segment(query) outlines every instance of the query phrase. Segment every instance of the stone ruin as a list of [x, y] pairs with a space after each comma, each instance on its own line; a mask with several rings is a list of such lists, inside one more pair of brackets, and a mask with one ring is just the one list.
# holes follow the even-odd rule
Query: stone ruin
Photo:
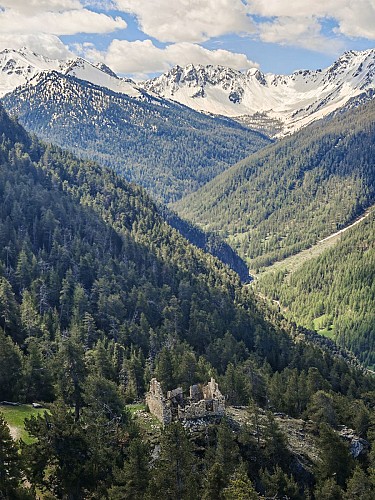
[[215, 380], [211, 378], [210, 382], [206, 385], [197, 384], [190, 387], [190, 396], [185, 398], [181, 387], [168, 391], [165, 397], [160, 384], [154, 377], [150, 383], [150, 387], [149, 391], [146, 395], [146, 403], [151, 413], [165, 426], [176, 420], [185, 420], [215, 417], [222, 417], [225, 412], [225, 398], [221, 393]]

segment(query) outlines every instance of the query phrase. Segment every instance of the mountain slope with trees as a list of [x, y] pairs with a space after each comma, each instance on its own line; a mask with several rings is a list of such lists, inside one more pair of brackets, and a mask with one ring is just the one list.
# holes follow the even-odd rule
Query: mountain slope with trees
[[[308, 331], [296, 327], [257, 302], [248, 287], [242, 287], [238, 276], [213, 257], [192, 246], [164, 221], [143, 189], [128, 184], [115, 173], [31, 138], [0, 109], [0, 400], [48, 403], [50, 412], [28, 419], [26, 428], [35, 441], [30, 444], [14, 443], [2, 418], [0, 418], [0, 496], [7, 498], [35, 498], [34, 487], [48, 498], [88, 499], [93, 498], [227, 498], [242, 481], [255, 497], [276, 490], [298, 499], [326, 487], [349, 490], [358, 475], [365, 478], [371, 491], [374, 456], [368, 453], [362, 461], [353, 461], [334, 429], [346, 424], [373, 443], [374, 429], [373, 415], [375, 384], [373, 378], [339, 354], [313, 345]], [[192, 443], [185, 429], [176, 423], [162, 431], [159, 456], [149, 461], [152, 448], [124, 406], [143, 397], [151, 376], [158, 377], [164, 389], [205, 382], [214, 375], [231, 404], [246, 405], [250, 399], [269, 412], [261, 443], [250, 430], [236, 435], [225, 421], [207, 431], [207, 439]], [[284, 436], [273, 420], [272, 410], [312, 419], [320, 436], [323, 465], [307, 474], [288, 450]], [[323, 454], [331, 442], [340, 456]], [[346, 465], [334, 481], [340, 463]]]
[[155, 197], [165, 202], [174, 201], [195, 190], [239, 160], [270, 143], [270, 139], [259, 133], [251, 130], [230, 119], [213, 117], [196, 112], [187, 107], [145, 93], [139, 98], [130, 97], [70, 76], [54, 72], [40, 73], [35, 84], [21, 86], [4, 97], [2, 101], [8, 111], [18, 116], [21, 123], [29, 130], [45, 140], [50, 141], [83, 157], [95, 160], [102, 164], [113, 168], [127, 179], [143, 186]]
[[334, 232], [363, 212], [375, 199], [375, 103], [371, 102], [365, 105], [316, 123], [244, 160], [219, 176], [199, 190], [174, 205], [174, 209], [183, 217], [190, 219], [207, 230], [216, 231], [229, 242], [254, 269], [271, 264], [310, 246], [320, 239]]
[[290, 275], [285, 270], [259, 278], [257, 288], [269, 297], [280, 302], [281, 306], [287, 309], [287, 314], [297, 322], [309, 328], [315, 328], [329, 333], [342, 346], [352, 350], [364, 363], [373, 368], [375, 367], [375, 312], [374, 308], [375, 298], [375, 213], [373, 212], [358, 225], [343, 233], [338, 243], [318, 257], [307, 262]]

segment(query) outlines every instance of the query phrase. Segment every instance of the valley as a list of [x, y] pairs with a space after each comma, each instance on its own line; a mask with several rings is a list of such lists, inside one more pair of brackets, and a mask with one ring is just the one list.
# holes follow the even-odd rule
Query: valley
[[[253, 67], [244, 71], [213, 64], [176, 65], [157, 77], [137, 81], [117, 75], [105, 62], [90, 62], [80, 57], [56, 59], [25, 48], [0, 51], [0, 401], [14, 403], [0, 406], [0, 498], [6, 500], [254, 500], [258, 499], [371, 500], [375, 493], [375, 327], [375, 146], [375, 50], [348, 51], [324, 70], [298, 70], [289, 75], [266, 74]], [[145, 39], [143, 49], [154, 45]]]
[[319, 256], [324, 252], [334, 246], [339, 242], [341, 235], [364, 220], [375, 210], [374, 205], [365, 211], [363, 215], [358, 218], [352, 223], [319, 241], [310, 247], [296, 254], [286, 258], [282, 261], [278, 261], [269, 266], [258, 271], [257, 273], [255, 269], [250, 269], [251, 276], [253, 276], [255, 280], [261, 279], [262, 277], [280, 270], [285, 270], [290, 275], [306, 262]]

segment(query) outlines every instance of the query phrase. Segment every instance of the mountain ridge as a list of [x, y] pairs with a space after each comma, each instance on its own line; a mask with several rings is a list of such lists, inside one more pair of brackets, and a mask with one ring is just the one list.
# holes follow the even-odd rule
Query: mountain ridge
[[36, 53], [26, 47], [20, 50], [10, 49], [5, 49], [0, 52], [0, 97], [5, 95], [24, 85], [34, 85], [40, 75], [50, 71], [55, 71], [63, 75], [76, 77], [97, 85], [104, 87], [115, 92], [123, 93], [133, 97], [142, 97], [142, 93], [132, 80], [118, 77], [109, 67], [101, 63], [93, 64], [80, 57], [64, 60], [52, 59]]
[[375, 90], [375, 48], [362, 51], [347, 51], [326, 69], [307, 70], [301, 69], [287, 75], [281, 75], [261, 72], [258, 68], [252, 68], [244, 72], [220, 65], [199, 65], [190, 64], [184, 67], [177, 65], [158, 77], [136, 83], [130, 79], [117, 76], [115, 72], [103, 63], [92, 63], [80, 57], [66, 60], [55, 60], [39, 55], [25, 48], [20, 50], [6, 49], [0, 52], [0, 97], [12, 92], [21, 85], [34, 85], [34, 76], [53, 70], [63, 75], [70, 75], [131, 97], [143, 99], [143, 92], [182, 104], [196, 111], [216, 116], [220, 115], [235, 119], [248, 127], [265, 132], [271, 137], [280, 137], [298, 130], [319, 119], [348, 106], [358, 98], [363, 102], [372, 98]]
[[375, 100], [361, 106], [312, 124], [308, 127], [267, 147], [230, 168], [198, 190], [172, 206], [181, 217], [187, 218], [206, 230], [219, 232], [253, 268], [266, 267], [273, 263], [310, 246], [353, 220], [374, 202], [375, 190], [374, 152]]
[[264, 114], [266, 120], [275, 120], [279, 122], [279, 131], [273, 135], [284, 135], [292, 132], [343, 107], [351, 99], [368, 90], [375, 88], [375, 48], [360, 52], [350, 51], [345, 53], [329, 67], [323, 70], [298, 70], [289, 75], [264, 74], [259, 69], [253, 68], [245, 72], [220, 66], [206, 65], [197, 65], [177, 66], [160, 76], [142, 83], [143, 88], [160, 96], [175, 100], [203, 112], [228, 116], [239, 119], [251, 126], [256, 126], [257, 114]]
[[2, 101], [7, 111], [18, 116], [21, 124], [30, 132], [37, 134], [44, 140], [55, 143], [83, 157], [90, 158], [121, 173], [129, 181], [138, 183], [147, 189], [157, 198], [166, 202], [173, 201], [194, 190], [240, 159], [268, 144], [270, 140], [264, 135], [225, 117], [215, 118], [199, 113], [185, 106], [142, 91], [138, 98], [100, 86], [71, 74], [65, 75], [54, 70], [36, 74], [31, 85], [27, 83], [4, 96]]

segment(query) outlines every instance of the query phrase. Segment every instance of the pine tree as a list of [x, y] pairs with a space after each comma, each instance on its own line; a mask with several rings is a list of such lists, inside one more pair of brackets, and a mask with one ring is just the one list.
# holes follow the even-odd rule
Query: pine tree
[[316, 499], [323, 500], [343, 500], [343, 491], [339, 485], [336, 482], [332, 476], [319, 483], [316, 487], [314, 493]]
[[238, 465], [240, 459], [239, 448], [232, 430], [227, 420], [223, 419], [218, 428], [217, 435], [217, 444], [216, 448], [215, 461], [223, 467], [227, 481]]
[[227, 475], [224, 468], [224, 465], [216, 461], [215, 461], [208, 470], [206, 476], [205, 480], [203, 484], [203, 493], [202, 500], [219, 500], [223, 499], [223, 492], [228, 483], [227, 479]]
[[161, 449], [159, 458], [150, 483], [147, 498], [154, 498], [162, 500], [190, 500], [198, 497], [199, 477], [197, 469], [197, 461], [193, 454], [192, 446], [184, 429], [181, 424], [177, 422], [169, 425], [164, 431], [161, 440]]
[[358, 464], [354, 470], [352, 475], [347, 483], [346, 491], [343, 498], [346, 500], [358, 499], [365, 500], [373, 500], [375, 497], [375, 486]]
[[258, 494], [255, 490], [248, 476], [244, 467], [238, 467], [235, 471], [231, 477], [228, 486], [224, 489], [223, 494], [224, 500], [256, 500], [260, 498]]
[[17, 448], [10, 434], [8, 426], [1, 413], [0, 414], [0, 499], [7, 499], [16, 498], [16, 491], [22, 478], [22, 472], [20, 466], [20, 459]]
[[149, 460], [150, 462], [150, 449], [148, 445], [143, 442], [140, 438], [134, 438], [130, 444], [126, 460], [124, 464], [123, 468], [115, 471], [115, 485], [109, 490], [108, 495], [110, 500], [143, 500], [148, 486], [150, 475]]
[[70, 404], [74, 406], [75, 416], [76, 420], [79, 420], [80, 412], [83, 402], [83, 387], [87, 372], [85, 361], [84, 350], [83, 346], [78, 337], [74, 333], [69, 337], [61, 340], [60, 348], [57, 357], [57, 373], [58, 391], [66, 404]]
[[344, 487], [353, 467], [353, 461], [345, 444], [337, 434], [326, 424], [321, 424], [319, 431], [319, 441], [318, 439], [320, 461], [317, 465], [317, 474], [318, 480], [323, 481], [329, 478], [334, 478], [338, 485]]
[[12, 341], [10, 337], [6, 336], [2, 329], [0, 327], [0, 400], [13, 400], [19, 397], [19, 394], [23, 379], [22, 376], [22, 355], [20, 349]]

